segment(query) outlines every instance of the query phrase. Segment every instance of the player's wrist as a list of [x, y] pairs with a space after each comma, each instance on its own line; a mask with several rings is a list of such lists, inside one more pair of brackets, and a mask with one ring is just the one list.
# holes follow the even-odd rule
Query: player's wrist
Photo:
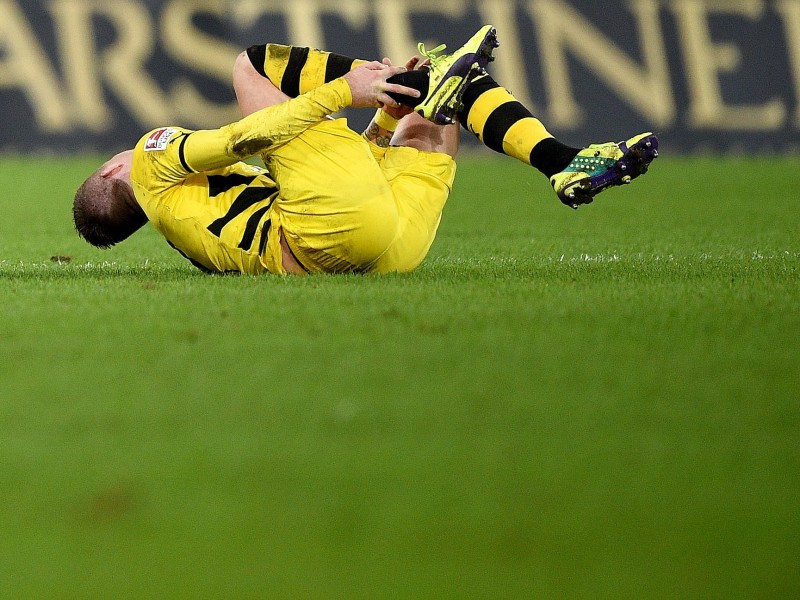
[[370, 123], [368, 127], [362, 134], [365, 139], [372, 144], [380, 148], [384, 149], [389, 146], [395, 130], [399, 121], [393, 117], [383, 109], [379, 108]]
[[380, 128], [388, 132], [394, 132], [398, 126], [399, 120], [391, 115], [385, 110], [379, 107], [372, 121]]
[[334, 86], [340, 96], [341, 102], [341, 109], [349, 107], [354, 104], [354, 97], [352, 88], [349, 81], [343, 77], [334, 80], [328, 84]]

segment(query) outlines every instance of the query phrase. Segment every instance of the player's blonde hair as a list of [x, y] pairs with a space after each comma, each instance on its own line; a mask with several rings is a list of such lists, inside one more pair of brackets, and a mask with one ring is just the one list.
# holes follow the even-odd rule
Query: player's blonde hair
[[89, 177], [76, 192], [73, 205], [73, 218], [76, 230], [80, 237], [98, 248], [109, 248], [127, 238], [147, 222], [147, 218], [137, 202], [130, 185], [117, 179], [103, 177], [98, 170]]

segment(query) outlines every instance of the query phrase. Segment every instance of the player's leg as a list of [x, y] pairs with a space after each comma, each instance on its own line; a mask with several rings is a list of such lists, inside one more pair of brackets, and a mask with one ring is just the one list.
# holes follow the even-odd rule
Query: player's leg
[[[394, 83], [419, 90], [420, 98], [390, 94], [395, 101], [413, 107], [420, 115], [440, 125], [454, 123], [463, 92], [469, 83], [482, 72], [492, 59], [492, 53], [497, 44], [495, 27], [488, 25], [483, 27], [463, 45], [453, 53], [443, 55], [444, 44], [427, 52], [423, 44], [419, 44], [419, 51], [430, 61], [430, 66], [423, 71], [410, 70], [390, 78], [388, 83]], [[266, 44], [250, 47], [246, 52], [254, 69], [263, 77], [269, 80], [286, 95], [293, 97], [307, 92], [345, 74], [365, 61], [325, 51], [304, 47], [287, 46], [278, 44]]]
[[[384, 251], [395, 236], [397, 216], [390, 189], [378, 165], [363, 139], [347, 127], [345, 121], [328, 119], [314, 125], [287, 143], [269, 148], [260, 155], [271, 175], [281, 188], [273, 207], [272, 222], [275, 244], [279, 238], [281, 248], [270, 248], [273, 253], [284, 256], [283, 267], [288, 272], [341, 272], [366, 270]], [[241, 109], [245, 114], [288, 101], [289, 97], [255, 69], [248, 55], [244, 52], [237, 60], [234, 69], [234, 86]], [[290, 257], [297, 269], [289, 269], [286, 256]]]
[[651, 134], [643, 134], [624, 142], [593, 145], [585, 149], [571, 147], [562, 143], [549, 133], [544, 125], [509, 91], [502, 87], [489, 75], [474, 79], [463, 94], [463, 105], [458, 115], [460, 123], [491, 149], [513, 157], [536, 168], [549, 178], [560, 200], [573, 208], [591, 201], [596, 194], [609, 187], [629, 182], [646, 171], [650, 163], [657, 155], [658, 140]]
[[[610, 186], [626, 183], [645, 172], [657, 153], [658, 140], [650, 134], [640, 135], [625, 142], [594, 145], [584, 149], [570, 147], [555, 139], [540, 121], [509, 92], [489, 76], [477, 77], [464, 68], [474, 64], [481, 70], [492, 58], [492, 51], [497, 44], [493, 26], [485, 26], [463, 46], [450, 55], [438, 57], [441, 47], [429, 52], [419, 49], [434, 60], [429, 82], [413, 71], [403, 75], [410, 78], [405, 84], [418, 89], [427, 95], [421, 103], [413, 103], [427, 118], [440, 123], [449, 120], [460, 105], [457, 117], [463, 126], [478, 137], [487, 147], [515, 158], [536, 168], [549, 178], [560, 200], [573, 208], [591, 201], [596, 194]], [[247, 52], [253, 70], [275, 86], [266, 95], [269, 102], [277, 88], [289, 97], [304, 93], [346, 73], [364, 61], [314, 49], [274, 44], [250, 47]], [[256, 107], [265, 100], [255, 95]], [[464, 86], [463, 79], [473, 79]]]
[[246, 52], [242, 52], [237, 58], [234, 64], [232, 81], [238, 104], [243, 116], [247, 116], [263, 108], [276, 105], [291, 98], [280, 90], [269, 79], [264, 77], [257, 71]]
[[[269, 43], [261, 45], [252, 46], [245, 51], [252, 66], [260, 76], [270, 81], [281, 91], [289, 97], [294, 97], [312, 90], [339, 77], [343, 76], [356, 67], [368, 61], [312, 48]], [[429, 78], [422, 73], [402, 73], [390, 78], [389, 83], [396, 83], [419, 90], [424, 96], [429, 86]], [[391, 95], [413, 106], [420, 103], [422, 99]]]
[[[410, 114], [401, 120], [392, 138], [393, 147], [387, 150], [379, 168], [369, 147], [340, 122], [321, 124], [310, 129], [291, 143], [265, 156], [265, 163], [282, 189], [275, 209], [290, 249], [304, 267], [311, 271], [334, 272], [355, 270], [384, 272], [413, 270], [424, 259], [434, 239], [455, 174], [454, 157], [458, 149], [459, 129], [454, 125], [442, 127], [433, 123], [455, 112], [464, 89], [477, 74], [475, 67], [487, 63], [494, 45], [492, 28], [484, 28], [455, 53], [437, 59], [428, 72], [409, 71], [407, 75], [420, 76], [432, 93], [423, 103], [424, 118], [418, 114]], [[285, 81], [300, 70], [299, 81], [322, 83], [321, 66], [309, 68], [317, 76], [304, 76], [300, 61], [291, 69], [292, 52], [284, 53], [285, 63], [269, 78], [259, 71], [250, 51], [248, 56], [252, 67], [263, 80], [279, 81], [283, 92], [304, 91], [303, 85]], [[269, 62], [276, 60], [267, 47], [264, 74], [275, 68]], [[307, 64], [310, 56], [321, 59], [325, 53], [308, 51], [302, 64]]]
[[535, 167], [549, 177], [566, 167], [580, 150], [560, 143], [551, 135], [542, 122], [538, 119], [509, 91], [500, 86], [489, 74], [475, 79], [464, 92], [463, 105], [458, 114], [459, 120], [463, 127], [475, 135], [487, 147], [497, 152], [505, 154]]
[[420, 151], [442, 153], [455, 158], [459, 148], [459, 128], [455, 125], [439, 126], [415, 113], [413, 113], [401, 119], [391, 139], [391, 145], [414, 148]]
[[344, 75], [354, 68], [368, 61], [311, 48], [268, 43], [268, 44], [251, 46], [246, 52], [254, 69], [263, 77], [270, 81], [287, 96], [294, 97], [307, 92]]

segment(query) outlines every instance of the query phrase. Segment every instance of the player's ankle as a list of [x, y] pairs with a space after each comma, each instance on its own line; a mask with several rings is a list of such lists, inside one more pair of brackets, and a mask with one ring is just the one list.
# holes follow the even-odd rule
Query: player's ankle
[[577, 155], [580, 149], [565, 145], [554, 138], [546, 138], [534, 146], [530, 154], [530, 164], [549, 178], [555, 174], [564, 170]]
[[403, 85], [403, 86], [418, 90], [421, 96], [417, 98], [410, 96], [389, 92], [388, 95], [401, 104], [414, 108], [420, 104], [426, 97], [429, 91], [429, 76], [427, 70], [412, 70], [394, 75], [387, 80], [387, 83]]

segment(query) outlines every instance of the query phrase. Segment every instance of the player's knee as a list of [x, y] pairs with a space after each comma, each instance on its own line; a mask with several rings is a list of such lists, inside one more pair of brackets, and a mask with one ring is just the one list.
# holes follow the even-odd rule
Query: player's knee
[[436, 125], [415, 114], [404, 117], [392, 138], [392, 145], [414, 148], [424, 152], [436, 152], [455, 156], [458, 149], [458, 143], [457, 128], [455, 135], [451, 129], [458, 126], [450, 126], [444, 127]]
[[238, 89], [251, 86], [265, 80], [269, 82], [269, 78], [265, 70], [266, 52], [267, 45], [261, 45], [259, 46], [252, 46], [239, 53], [234, 61], [232, 78], [234, 89]]
[[233, 84], [235, 89], [239, 88], [251, 80], [255, 74], [256, 77], [258, 74], [251, 61], [247, 51], [242, 51], [237, 57], [234, 63], [232, 77]]

